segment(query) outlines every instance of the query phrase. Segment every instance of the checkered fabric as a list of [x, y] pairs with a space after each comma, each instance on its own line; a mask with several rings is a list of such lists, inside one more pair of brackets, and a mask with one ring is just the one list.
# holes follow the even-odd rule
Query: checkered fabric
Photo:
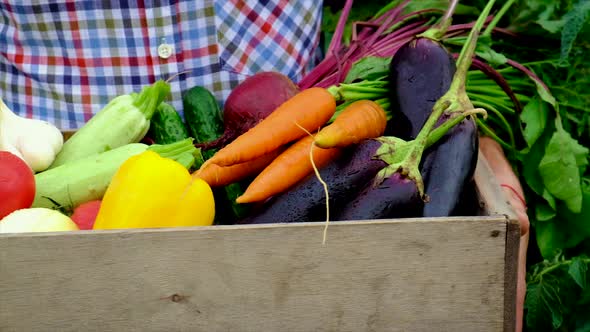
[[[63, 130], [72, 130], [80, 127], [117, 95], [138, 91], [159, 79], [167, 79], [178, 73], [183, 73], [170, 81], [172, 91], [169, 101], [182, 115], [181, 92], [197, 85], [207, 87], [222, 104], [232, 88], [248, 76], [260, 71], [270, 70], [279, 71], [296, 81], [313, 65], [312, 57], [318, 44], [322, 2], [317, 0], [160, 0], [97, 1], [93, 0], [3, 0], [0, 4], [0, 95], [10, 109], [22, 116], [50, 121]], [[168, 58], [157, 50], [164, 44], [172, 51]]]

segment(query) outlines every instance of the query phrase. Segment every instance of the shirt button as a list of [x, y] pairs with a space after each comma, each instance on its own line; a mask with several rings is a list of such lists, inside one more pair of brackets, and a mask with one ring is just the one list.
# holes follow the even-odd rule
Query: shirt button
[[169, 44], [165, 43], [161, 44], [160, 44], [158, 48], [158, 54], [160, 58], [164, 59], [168, 59], [173, 53], [173, 46]]

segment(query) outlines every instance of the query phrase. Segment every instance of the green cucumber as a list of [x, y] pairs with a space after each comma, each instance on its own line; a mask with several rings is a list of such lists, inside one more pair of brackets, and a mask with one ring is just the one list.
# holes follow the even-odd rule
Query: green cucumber
[[[188, 90], [184, 93], [182, 99], [184, 116], [189, 136], [194, 138], [196, 143], [206, 143], [214, 140], [223, 135], [224, 128], [222, 112], [216, 99], [210, 91], [203, 87], [199, 86], [195, 86]], [[214, 150], [202, 151], [205, 160], [210, 158], [216, 151]]]
[[175, 110], [173, 106], [163, 101], [157, 108], [156, 112], [153, 114], [148, 132], [148, 136], [152, 138], [156, 144], [167, 144], [176, 142], [185, 139], [189, 137], [186, 127], [179, 113]]
[[239, 204], [235, 202], [237, 198], [243, 194], [251, 181], [246, 180], [234, 183], [225, 186], [224, 189], [225, 194], [230, 204], [229, 205], [230, 218], [234, 220], [239, 220], [247, 216], [251, 208], [251, 204]]
[[[182, 98], [184, 113], [188, 134], [195, 139], [195, 143], [206, 143], [214, 140], [222, 136], [224, 132], [224, 126], [222, 112], [216, 99], [211, 92], [204, 88], [199, 86], [195, 86], [184, 93]], [[239, 204], [235, 202], [236, 198], [242, 194], [247, 187], [247, 183], [241, 182], [232, 184], [219, 188], [213, 188], [216, 205], [216, 211], [215, 224], [232, 224], [246, 215], [250, 208], [250, 204]], [[217, 149], [211, 149], [201, 152], [205, 161], [214, 155]]]

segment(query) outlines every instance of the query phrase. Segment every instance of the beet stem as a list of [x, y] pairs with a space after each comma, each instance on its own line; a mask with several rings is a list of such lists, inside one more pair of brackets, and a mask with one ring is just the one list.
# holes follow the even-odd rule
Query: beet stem
[[349, 14], [353, 4], [353, 0], [346, 0], [342, 11], [333, 37], [328, 48], [327, 53], [328, 55], [332, 55], [334, 52], [340, 48], [342, 36], [348, 19]]

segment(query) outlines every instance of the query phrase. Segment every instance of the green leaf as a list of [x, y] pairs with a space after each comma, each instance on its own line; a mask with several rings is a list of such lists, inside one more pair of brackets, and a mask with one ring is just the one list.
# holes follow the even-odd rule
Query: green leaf
[[532, 146], [544, 131], [548, 121], [549, 109], [548, 105], [537, 96], [535, 96], [523, 109], [520, 118], [526, 125], [523, 133], [524, 137], [527, 142], [529, 147]]
[[581, 212], [582, 198], [582, 192], [580, 182], [579, 163], [587, 163], [588, 149], [578, 144], [576, 140], [559, 125], [556, 118], [557, 130], [553, 135], [548, 145], [544, 156], [539, 165], [539, 171], [545, 186], [550, 193], [558, 199], [563, 200], [571, 211], [577, 213]]
[[568, 273], [582, 289], [585, 289], [587, 285], [587, 275], [588, 265], [583, 261], [581, 257], [574, 257], [568, 269]]
[[563, 317], [562, 306], [556, 284], [555, 286], [547, 280], [555, 280], [552, 278], [543, 278], [537, 283], [533, 283], [528, 285], [526, 294], [525, 307], [527, 310], [526, 322], [528, 327], [534, 330], [545, 327], [549, 321], [549, 317], [552, 326], [555, 329], [559, 328], [563, 322]]
[[565, 23], [561, 32], [561, 44], [560, 65], [568, 65], [568, 58], [573, 45], [580, 31], [587, 22], [587, 18], [590, 11], [590, 2], [586, 0], [580, 0], [571, 11], [568, 12], [563, 18]]
[[548, 204], [553, 210], [555, 210], [557, 209], [556, 205], [557, 205], [555, 198], [551, 195], [547, 189], [544, 189], [542, 196]]
[[574, 332], [590, 332], [590, 319], [586, 318], [585, 321], [582, 321], [583, 317], [584, 316], [580, 317], [579, 315], [578, 319], [580, 320], [576, 323], [576, 328]]
[[546, 30], [551, 33], [555, 33], [559, 32], [562, 27], [564, 26], [565, 22], [563, 19], [553, 20], [550, 19], [553, 15], [555, 11], [555, 2], [551, 3], [548, 3], [544, 11], [540, 14], [538, 20], [535, 22], [537, 23]]
[[589, 149], [581, 145], [575, 140], [572, 138], [574, 144], [572, 144], [572, 150], [575, 157], [576, 163], [579, 169], [580, 174], [584, 174], [588, 165], [589, 161], [588, 160]]
[[[525, 182], [537, 195], [545, 197], [546, 196], [553, 198], [548, 192], [544, 185], [543, 180], [539, 172], [538, 166], [545, 154], [547, 144], [548, 144], [555, 129], [553, 121], [550, 121], [547, 125], [543, 133], [536, 141], [524, 156], [523, 155], [521, 160], [522, 168], [522, 176]], [[553, 117], [552, 113], [549, 117]], [[552, 203], [549, 200], [548, 203]], [[550, 206], [554, 207], [554, 204]]]
[[496, 65], [501, 65], [505, 64], [508, 60], [506, 56], [493, 50], [491, 47], [482, 47], [484, 48], [476, 52], [477, 55], [488, 62], [489, 64]]
[[563, 245], [564, 248], [572, 248], [576, 246], [586, 239], [590, 239], [590, 188], [586, 187], [582, 189], [583, 195], [583, 199], [582, 208], [580, 213], [572, 213], [569, 209], [560, 206], [558, 210], [560, 229], [559, 231], [564, 234], [565, 242]]
[[559, 228], [555, 220], [551, 220], [547, 221], [539, 221], [534, 224], [534, 229], [536, 237], [537, 246], [543, 258], [548, 259], [554, 257], [565, 245], [566, 241], [563, 230]]
[[547, 204], [540, 203], [535, 206], [535, 211], [536, 219], [539, 221], [547, 221], [553, 219], [556, 215], [556, 211], [552, 207]]
[[[547, 259], [554, 257], [559, 250], [570, 248], [574, 248], [584, 241], [590, 240], [590, 188], [584, 186], [583, 191], [583, 203], [581, 213], [573, 213], [562, 203], [557, 206], [555, 218], [544, 221], [537, 219], [534, 223], [534, 230], [536, 235], [537, 245], [542, 256]], [[530, 204], [544, 205], [542, 201], [537, 201]]]
[[391, 57], [387, 58], [369, 56], [361, 59], [353, 64], [346, 77], [343, 83], [351, 83], [358, 80], [370, 80], [378, 78], [388, 74], [389, 72], [389, 65], [391, 61]]
[[[439, 9], [440, 11], [444, 11], [448, 8], [449, 4], [448, 0], [422, 0], [418, 1], [410, 1], [403, 10], [405, 14], [421, 10], [428, 9]], [[465, 15], [471, 15], [476, 16], [480, 13], [481, 9], [475, 6], [469, 6], [460, 3], [456, 6], [454, 16]]]
[[555, 98], [547, 88], [542, 85], [539, 81], [535, 80], [534, 81], [537, 87], [537, 91], [543, 100], [551, 105], [556, 108], [557, 106], [557, 102]]

